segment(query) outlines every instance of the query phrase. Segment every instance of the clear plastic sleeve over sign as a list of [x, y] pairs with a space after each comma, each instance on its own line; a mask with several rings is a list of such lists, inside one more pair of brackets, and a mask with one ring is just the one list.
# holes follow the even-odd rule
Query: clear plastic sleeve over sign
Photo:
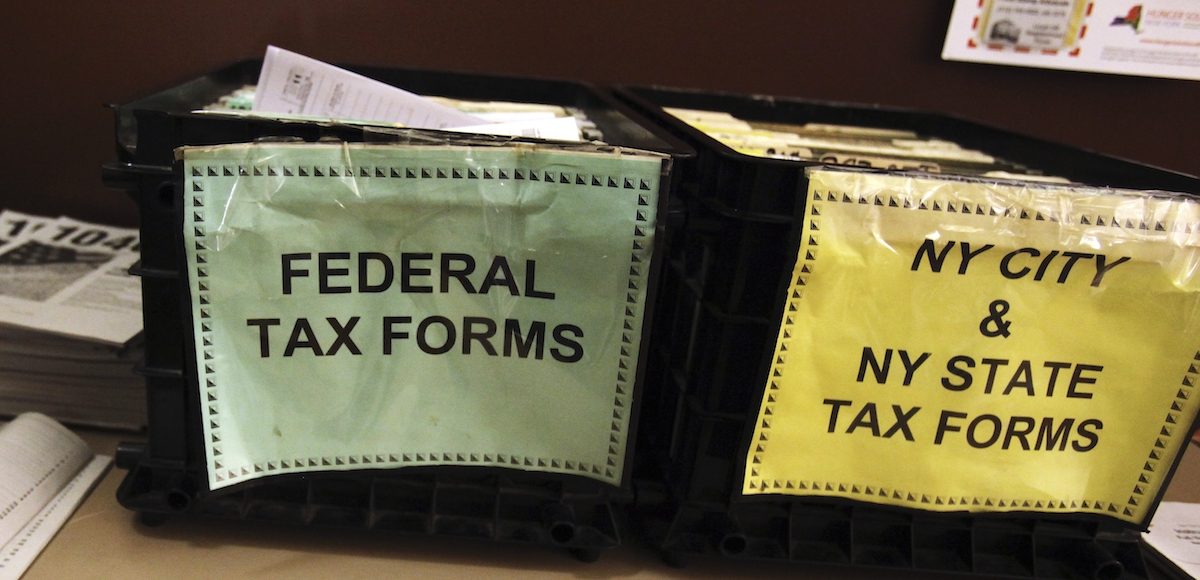
[[1142, 525], [1149, 514], [1196, 418], [1200, 372], [1200, 204], [1180, 195], [847, 171], [811, 170], [798, 255], [783, 308], [779, 334], [745, 468], [743, 493], [829, 496], [935, 511], [1088, 513]]
[[613, 484], [621, 484], [655, 237], [662, 156], [607, 147], [512, 144], [497, 146], [429, 145], [292, 144], [182, 148], [186, 244], [198, 383], [211, 490], [270, 474], [428, 465], [492, 466], [580, 475]]

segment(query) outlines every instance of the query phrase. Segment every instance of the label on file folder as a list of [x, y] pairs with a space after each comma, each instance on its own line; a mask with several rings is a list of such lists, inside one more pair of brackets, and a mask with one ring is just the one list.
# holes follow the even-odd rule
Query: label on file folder
[[488, 466], [579, 475], [616, 485], [621, 484], [654, 243], [661, 156], [624, 151], [570, 150], [531, 145], [493, 146], [242, 145], [184, 149], [185, 237], [209, 485], [212, 490], [271, 474], [442, 465]]
[[746, 459], [743, 493], [834, 497], [934, 511], [1089, 513], [1142, 524], [1188, 437], [1200, 400], [1200, 204], [1184, 197], [1088, 188], [817, 170], [811, 172], [801, 241], [759, 414]]

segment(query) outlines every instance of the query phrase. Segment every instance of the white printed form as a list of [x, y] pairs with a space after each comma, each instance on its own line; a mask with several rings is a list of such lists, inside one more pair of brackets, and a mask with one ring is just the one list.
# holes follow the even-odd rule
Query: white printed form
[[278, 47], [270, 46], [267, 51], [255, 94], [253, 111], [338, 119], [398, 123], [408, 127], [438, 129], [486, 124], [484, 120], [429, 100], [423, 97], [340, 68]]
[[86, 223], [63, 217], [35, 230], [28, 230], [0, 246], [0, 324], [14, 326], [118, 346], [126, 343], [142, 330], [140, 286], [137, 279], [128, 275], [126, 270], [138, 259], [137, 230]]
[[1143, 534], [1145, 541], [1162, 555], [1170, 560], [1178, 567], [1193, 577], [1200, 577], [1200, 504], [1179, 502], [1161, 502], [1149, 527], [1149, 531]]

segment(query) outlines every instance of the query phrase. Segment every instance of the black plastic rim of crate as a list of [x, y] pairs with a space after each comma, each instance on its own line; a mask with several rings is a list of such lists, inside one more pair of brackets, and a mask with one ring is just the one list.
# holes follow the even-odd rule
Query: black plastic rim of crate
[[[1149, 190], [1195, 191], [1196, 176], [1013, 132], [956, 115], [926, 110], [859, 103], [815, 100], [792, 97], [742, 94], [660, 86], [637, 86], [625, 85], [614, 88], [617, 96], [694, 147], [699, 154], [712, 153], [732, 162], [799, 167], [822, 165], [816, 162], [765, 158], [739, 153], [699, 130], [664, 111], [662, 107], [678, 107], [731, 113], [736, 117], [749, 121], [802, 122], [812, 120], [913, 130], [924, 137], [950, 139], [961, 145], [1069, 178], [1089, 185]], [[798, 119], [798, 113], [825, 117]]]

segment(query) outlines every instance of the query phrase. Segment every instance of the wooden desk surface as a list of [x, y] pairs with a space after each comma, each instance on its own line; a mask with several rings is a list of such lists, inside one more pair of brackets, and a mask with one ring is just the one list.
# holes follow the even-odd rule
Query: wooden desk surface
[[[423, 578], [719, 578], [875, 578], [926, 578], [926, 573], [788, 564], [781, 562], [751, 562], [713, 558], [692, 558], [685, 569], [668, 568], [651, 549], [627, 545], [605, 552], [598, 562], [588, 564], [577, 561], [561, 550], [451, 538], [372, 533], [364, 530], [337, 530], [204, 518], [177, 518], [155, 528], [140, 525], [135, 514], [116, 504], [116, 490], [126, 471], [112, 469], [30, 569], [25, 579], [102, 578], [277, 577], [345, 578], [399, 576]], [[1166, 500], [1200, 503], [1200, 447], [1191, 444], [1166, 494]], [[107, 433], [82, 434], [99, 453], [112, 454], [118, 441], [131, 437]]]

